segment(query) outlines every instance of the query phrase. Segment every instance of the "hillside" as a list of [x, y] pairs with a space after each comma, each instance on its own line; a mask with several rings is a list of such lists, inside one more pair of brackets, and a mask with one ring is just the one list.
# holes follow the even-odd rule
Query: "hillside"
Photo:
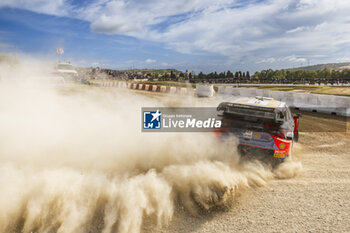
[[128, 72], [142, 72], [144, 74], [150, 73], [153, 74], [160, 74], [171, 73], [171, 70], [174, 74], [178, 75], [182, 72], [181, 71], [174, 69], [131, 69], [127, 70], [121, 70], [119, 71]]
[[320, 64], [309, 66], [300, 67], [288, 69], [288, 70], [293, 71], [298, 70], [302, 70], [313, 71], [322, 70], [326, 68], [330, 69], [334, 69], [336, 70], [341, 69], [345, 67], [350, 68], [350, 62], [346, 62], [342, 63], [334, 63]]

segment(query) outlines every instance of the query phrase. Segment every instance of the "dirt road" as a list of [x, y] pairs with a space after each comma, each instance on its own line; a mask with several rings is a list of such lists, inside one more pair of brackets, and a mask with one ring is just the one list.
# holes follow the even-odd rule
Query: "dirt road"
[[[277, 179], [270, 181], [266, 187], [246, 190], [243, 195], [237, 197], [231, 207], [224, 210], [216, 211], [196, 217], [189, 215], [184, 211], [178, 210], [171, 225], [157, 232], [350, 232], [350, 134], [344, 132], [345, 119], [309, 113], [304, 113], [300, 130], [305, 132], [301, 132], [299, 143], [295, 145], [294, 159], [303, 162], [303, 172], [293, 179]], [[323, 128], [333, 132], [321, 132]]]
[[[274, 170], [257, 162], [240, 163], [234, 142], [225, 143], [213, 134], [186, 133], [182, 134], [142, 134], [140, 128], [140, 108], [146, 106], [216, 106], [218, 99], [204, 99], [147, 94], [143, 92], [131, 92], [127, 90], [91, 88], [79, 86], [58, 91], [51, 89], [20, 89], [16, 86], [12, 89], [5, 85], [0, 93], [0, 108], [4, 117], [0, 118], [0, 188], [0, 232], [8, 233], [13, 232], [39, 233], [44, 232], [84, 233], [131, 232], [198, 232], [350, 232], [349, 205], [350, 181], [350, 155], [349, 151], [350, 135], [345, 132], [345, 122], [337, 116], [320, 116], [316, 114], [304, 114], [301, 123], [300, 143], [295, 145], [294, 160], [302, 162], [303, 170], [298, 162], [288, 162]], [[213, 207], [209, 212], [202, 210], [209, 206]], [[202, 209], [195, 207], [200, 202]], [[283, 179], [284, 175], [293, 179]], [[11, 98], [11, 105], [6, 101]]]

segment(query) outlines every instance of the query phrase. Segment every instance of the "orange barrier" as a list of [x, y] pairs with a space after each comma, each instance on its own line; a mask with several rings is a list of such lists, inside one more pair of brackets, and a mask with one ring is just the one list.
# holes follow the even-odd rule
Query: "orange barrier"
[[101, 83], [97, 86], [104, 87], [118, 87], [131, 89], [135, 90], [139, 90], [157, 92], [172, 94], [181, 95], [190, 95], [194, 94], [192, 88], [168, 86], [158, 85], [146, 84], [132, 83], [128, 83], [120, 81], [105, 81]]

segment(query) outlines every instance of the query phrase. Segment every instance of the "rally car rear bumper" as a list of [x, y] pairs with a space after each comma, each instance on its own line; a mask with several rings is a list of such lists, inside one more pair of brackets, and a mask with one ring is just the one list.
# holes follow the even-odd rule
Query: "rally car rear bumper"
[[[287, 142], [285, 141], [283, 142], [285, 145], [283, 150], [279, 149], [268, 148], [256, 146], [254, 145], [239, 143], [238, 147], [238, 151], [239, 151], [241, 155], [249, 155], [255, 157], [268, 157], [282, 159], [288, 158], [290, 154], [291, 142]], [[278, 145], [281, 144], [277, 142]]]
[[253, 135], [257, 135], [257, 137], [253, 136], [247, 139], [240, 133], [236, 131], [220, 131], [215, 133], [220, 137], [235, 136], [238, 140], [240, 149], [243, 154], [247, 153], [254, 154], [257, 156], [261, 154], [269, 156], [276, 158], [283, 159], [287, 158], [291, 153], [293, 141], [279, 137], [273, 134], [269, 133], [259, 132], [252, 133]]

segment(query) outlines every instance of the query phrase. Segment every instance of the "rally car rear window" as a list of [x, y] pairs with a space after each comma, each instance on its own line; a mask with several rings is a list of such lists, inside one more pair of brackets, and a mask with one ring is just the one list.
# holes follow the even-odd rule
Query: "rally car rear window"
[[274, 119], [275, 118], [275, 114], [274, 112], [266, 111], [259, 110], [246, 108], [234, 107], [229, 107], [227, 111], [224, 112], [227, 114], [232, 114], [249, 116], [254, 117], [270, 119]]

